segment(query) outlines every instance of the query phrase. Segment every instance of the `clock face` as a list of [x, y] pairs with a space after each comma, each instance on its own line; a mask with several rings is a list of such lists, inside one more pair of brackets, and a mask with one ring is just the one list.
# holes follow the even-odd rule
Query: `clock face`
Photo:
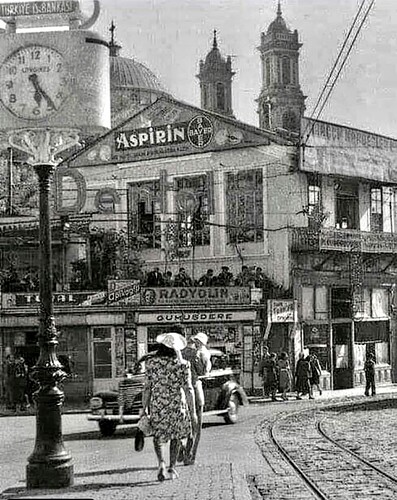
[[19, 118], [31, 120], [38, 120], [46, 118], [58, 112], [69, 94], [70, 90], [70, 76], [62, 55], [57, 51], [49, 47], [38, 45], [31, 45], [19, 49], [10, 55], [3, 63], [0, 68], [0, 98], [5, 107], [13, 114]]

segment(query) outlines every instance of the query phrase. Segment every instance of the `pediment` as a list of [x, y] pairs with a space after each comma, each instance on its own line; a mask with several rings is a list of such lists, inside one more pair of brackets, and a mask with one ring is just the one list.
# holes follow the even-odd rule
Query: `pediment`
[[280, 143], [286, 142], [270, 132], [245, 124], [236, 120], [203, 110], [168, 97], [163, 97], [126, 120], [100, 138], [88, 147], [76, 154], [66, 162], [72, 167], [79, 167], [110, 163], [126, 163], [154, 159], [179, 156], [248, 147], [269, 145], [273, 142]]

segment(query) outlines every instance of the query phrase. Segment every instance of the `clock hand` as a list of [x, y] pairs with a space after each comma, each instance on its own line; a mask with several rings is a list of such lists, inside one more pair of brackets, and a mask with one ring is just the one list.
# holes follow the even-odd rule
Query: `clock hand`
[[55, 105], [52, 100], [48, 95], [41, 87], [38, 80], [37, 74], [32, 74], [28, 76], [29, 80], [33, 85], [35, 90], [34, 97], [34, 98], [39, 107], [40, 106], [42, 99], [43, 97], [47, 103], [49, 109], [57, 110], [56, 109]]

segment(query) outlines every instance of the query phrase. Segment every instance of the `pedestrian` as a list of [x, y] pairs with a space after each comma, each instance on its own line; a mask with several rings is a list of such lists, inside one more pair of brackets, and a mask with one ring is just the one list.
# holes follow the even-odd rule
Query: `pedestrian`
[[181, 267], [179, 270], [178, 274], [174, 277], [174, 286], [177, 287], [188, 287], [193, 286], [193, 282], [192, 278], [188, 275], [185, 269], [186, 268]]
[[214, 272], [212, 269], [208, 269], [206, 273], [200, 277], [200, 278], [198, 281], [198, 286], [209, 287], [213, 286], [214, 284], [215, 279], [214, 276]]
[[263, 395], [264, 398], [269, 397], [269, 390], [267, 382], [267, 367], [268, 361], [270, 356], [268, 347], [264, 345], [263, 350], [263, 354], [261, 359], [259, 363], [259, 374], [262, 379]]
[[149, 415], [153, 434], [154, 449], [158, 460], [158, 470], [157, 477], [159, 481], [164, 481], [166, 476], [165, 457], [164, 449], [166, 444], [170, 442], [168, 475], [174, 480], [178, 475], [175, 468], [181, 440], [188, 437], [195, 429], [197, 425], [197, 418], [194, 395], [194, 391], [191, 380], [191, 372], [189, 363], [182, 358], [181, 352], [186, 346], [186, 339], [178, 333], [171, 332], [159, 335], [156, 339], [158, 345], [156, 353], [146, 361], [145, 384], [142, 399], [143, 407], [140, 416]]
[[310, 380], [312, 376], [310, 365], [309, 358], [305, 356], [303, 352], [299, 353], [299, 358], [296, 365], [295, 375], [296, 383], [296, 389], [297, 395], [296, 399], [301, 400], [303, 395], [309, 394], [309, 399], [313, 399], [311, 392]]
[[365, 377], [366, 379], [365, 396], [369, 396], [370, 390], [372, 396], [376, 395], [375, 376], [375, 358], [373, 354], [369, 353], [364, 364]]
[[149, 272], [147, 276], [147, 286], [150, 287], [159, 287], [163, 286], [164, 281], [163, 280], [163, 276], [158, 267], [156, 267], [153, 271]]
[[287, 352], [282, 352], [278, 361], [279, 379], [279, 388], [282, 394], [282, 399], [288, 401], [287, 392], [291, 390], [292, 378], [289, 360]]
[[14, 383], [15, 361], [13, 354], [8, 354], [6, 357], [4, 369], [5, 394], [6, 409], [14, 409], [15, 404], [14, 403]]
[[28, 404], [27, 394], [28, 374], [28, 368], [23, 357], [20, 356], [16, 358], [14, 366], [13, 395], [13, 407], [16, 409], [20, 408], [21, 411], [26, 411]]
[[166, 287], [172, 287], [174, 283], [173, 277], [171, 271], [167, 271], [164, 276], [163, 279], [163, 286]]
[[215, 278], [214, 281], [216, 285], [216, 286], [225, 287], [232, 286], [233, 284], [233, 275], [230, 271], [229, 267], [227, 266], [222, 266], [221, 271]]
[[187, 348], [182, 351], [183, 357], [190, 362], [192, 377], [192, 381], [195, 393], [195, 399], [197, 418], [197, 427], [192, 437], [189, 437], [186, 444], [186, 448], [181, 451], [180, 457], [184, 462], [185, 465], [189, 465], [194, 464], [201, 435], [203, 412], [205, 402], [202, 382], [199, 377], [205, 376], [210, 373], [211, 367], [210, 353], [206, 346], [208, 342], [208, 336], [203, 332], [199, 332], [192, 337]]
[[314, 386], [315, 388], [316, 386], [320, 396], [322, 395], [322, 390], [320, 386], [320, 379], [322, 371], [321, 365], [319, 360], [316, 354], [313, 353], [309, 355], [309, 361], [312, 374], [310, 381], [312, 393], [312, 396], [314, 396]]
[[277, 360], [277, 356], [274, 352], [270, 354], [268, 361], [266, 365], [267, 373], [267, 380], [268, 390], [271, 397], [272, 401], [277, 401], [276, 396], [278, 388], [279, 382], [278, 369]]

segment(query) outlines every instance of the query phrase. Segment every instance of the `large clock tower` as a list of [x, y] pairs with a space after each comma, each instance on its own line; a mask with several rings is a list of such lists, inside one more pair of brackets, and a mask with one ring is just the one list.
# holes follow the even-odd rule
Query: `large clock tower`
[[261, 43], [258, 49], [261, 55], [262, 71], [262, 89], [258, 101], [259, 127], [269, 130], [284, 129], [299, 134], [301, 119], [305, 110], [305, 97], [301, 90], [299, 80], [299, 50], [301, 46], [299, 42], [297, 29], [291, 32], [282, 16], [280, 1], [279, 0], [276, 19], [269, 26], [267, 32], [261, 34]]

